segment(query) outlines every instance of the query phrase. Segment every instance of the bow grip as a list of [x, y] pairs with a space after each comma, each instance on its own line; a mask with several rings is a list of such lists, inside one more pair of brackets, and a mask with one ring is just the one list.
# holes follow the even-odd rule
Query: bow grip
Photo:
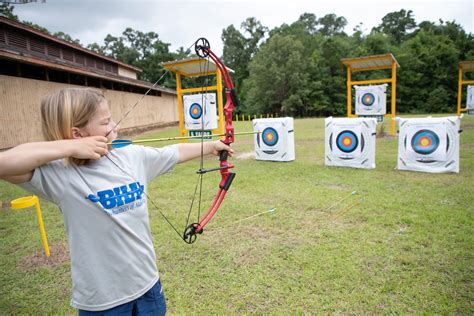
[[219, 161], [226, 161], [228, 158], [228, 152], [227, 150], [223, 150], [219, 152]]

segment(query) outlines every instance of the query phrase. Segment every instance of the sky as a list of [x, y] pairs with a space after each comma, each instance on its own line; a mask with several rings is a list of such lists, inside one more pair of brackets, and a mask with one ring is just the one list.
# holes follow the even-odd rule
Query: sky
[[331, 13], [345, 17], [348, 22], [345, 32], [351, 35], [355, 26], [362, 22], [364, 32], [369, 33], [372, 27], [379, 25], [386, 14], [404, 9], [412, 10], [417, 23], [428, 20], [433, 22], [444, 21], [455, 21], [463, 27], [466, 32], [474, 34], [474, 0], [446, 0], [442, 1], [414, 0], [361, 0], [357, 1], [337, 0], [325, 1], [311, 0], [216, 0], [212, 1], [200, 0], [157, 0], [153, 1], [135, 0], [45, 0], [38, 0], [38, 3], [21, 4], [15, 5], [14, 13], [23, 21], [29, 21], [45, 27], [52, 33], [61, 31], [68, 34], [74, 39], [79, 39], [82, 45], [93, 43], [103, 44], [103, 39], [109, 34], [119, 37], [127, 27], [144, 32], [152, 31], [158, 34], [161, 41], [170, 44], [170, 50], [175, 51], [180, 47], [189, 48], [199, 37], [206, 37], [209, 41], [212, 49], [218, 55], [222, 54], [221, 31], [231, 25], [241, 31], [240, 26], [248, 17], [255, 17], [262, 25], [271, 29], [285, 23], [290, 24], [298, 20], [299, 16], [304, 13], [313, 13], [318, 18]]

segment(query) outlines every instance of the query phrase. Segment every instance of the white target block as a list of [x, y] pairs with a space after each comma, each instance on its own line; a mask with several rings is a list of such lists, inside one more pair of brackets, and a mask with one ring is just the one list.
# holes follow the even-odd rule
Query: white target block
[[203, 94], [183, 95], [183, 107], [185, 126], [186, 130], [212, 130], [217, 128], [218, 124], [217, 120], [216, 97], [216, 93], [207, 93]]
[[330, 117], [325, 119], [325, 164], [328, 166], [335, 166], [370, 169], [375, 168], [375, 158], [376, 130], [377, 122], [375, 118], [334, 118]]
[[435, 173], [452, 172], [459, 173], [459, 144], [460, 118], [456, 116], [451, 117], [435, 118], [417, 118], [399, 119], [399, 133], [398, 156], [397, 168], [400, 170], [408, 170]]
[[466, 109], [467, 107], [468, 113], [469, 114], [474, 114], [474, 87], [473, 85], [469, 85], [467, 88]]
[[387, 84], [381, 84], [383, 85], [359, 86], [355, 85], [356, 98], [356, 102], [355, 111], [357, 115], [386, 115], [386, 92]]
[[294, 128], [294, 121], [292, 117], [287, 117], [283, 118], [272, 118], [256, 119], [252, 120], [254, 132], [259, 132], [254, 135], [254, 139], [256, 158], [257, 160], [278, 161], [286, 162], [295, 160]]

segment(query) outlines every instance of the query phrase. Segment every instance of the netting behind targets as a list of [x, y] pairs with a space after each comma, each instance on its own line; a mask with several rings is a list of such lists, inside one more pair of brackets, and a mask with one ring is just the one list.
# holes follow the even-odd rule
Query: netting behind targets
[[451, 117], [437, 118], [419, 118], [399, 119], [399, 133], [398, 156], [397, 168], [401, 170], [408, 170], [435, 173], [451, 172], [459, 173], [459, 144], [460, 118], [456, 116]]
[[334, 118], [330, 117], [325, 119], [325, 164], [328, 166], [335, 166], [370, 169], [375, 168], [375, 157], [376, 131], [377, 121], [373, 118]]
[[203, 94], [183, 95], [183, 111], [184, 115], [185, 127], [188, 130], [212, 130], [217, 128], [217, 120], [216, 97], [216, 93], [207, 93]]
[[255, 119], [253, 121], [253, 128], [254, 132], [260, 131], [260, 133], [254, 135], [255, 152], [257, 160], [279, 161], [290, 161], [295, 160], [294, 128], [294, 123], [293, 118], [289, 117], [284, 118], [277, 118]]

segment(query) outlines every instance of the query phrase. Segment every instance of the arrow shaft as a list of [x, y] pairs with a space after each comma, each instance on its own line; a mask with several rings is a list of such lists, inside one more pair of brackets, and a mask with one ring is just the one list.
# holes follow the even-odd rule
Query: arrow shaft
[[[150, 142], [167, 141], [175, 140], [190, 139], [200, 139], [204, 137], [221, 137], [226, 135], [224, 134], [210, 134], [212, 135], [196, 136], [192, 136], [172, 137], [165, 138], [147, 139], [142, 140], [126, 141], [134, 144], [139, 143], [146, 143]], [[235, 135], [243, 135], [261, 133], [259, 132], [242, 132], [238, 133], [233, 134]], [[120, 140], [116, 143], [120, 144]], [[108, 143], [108, 145], [112, 145], [112, 143]]]

